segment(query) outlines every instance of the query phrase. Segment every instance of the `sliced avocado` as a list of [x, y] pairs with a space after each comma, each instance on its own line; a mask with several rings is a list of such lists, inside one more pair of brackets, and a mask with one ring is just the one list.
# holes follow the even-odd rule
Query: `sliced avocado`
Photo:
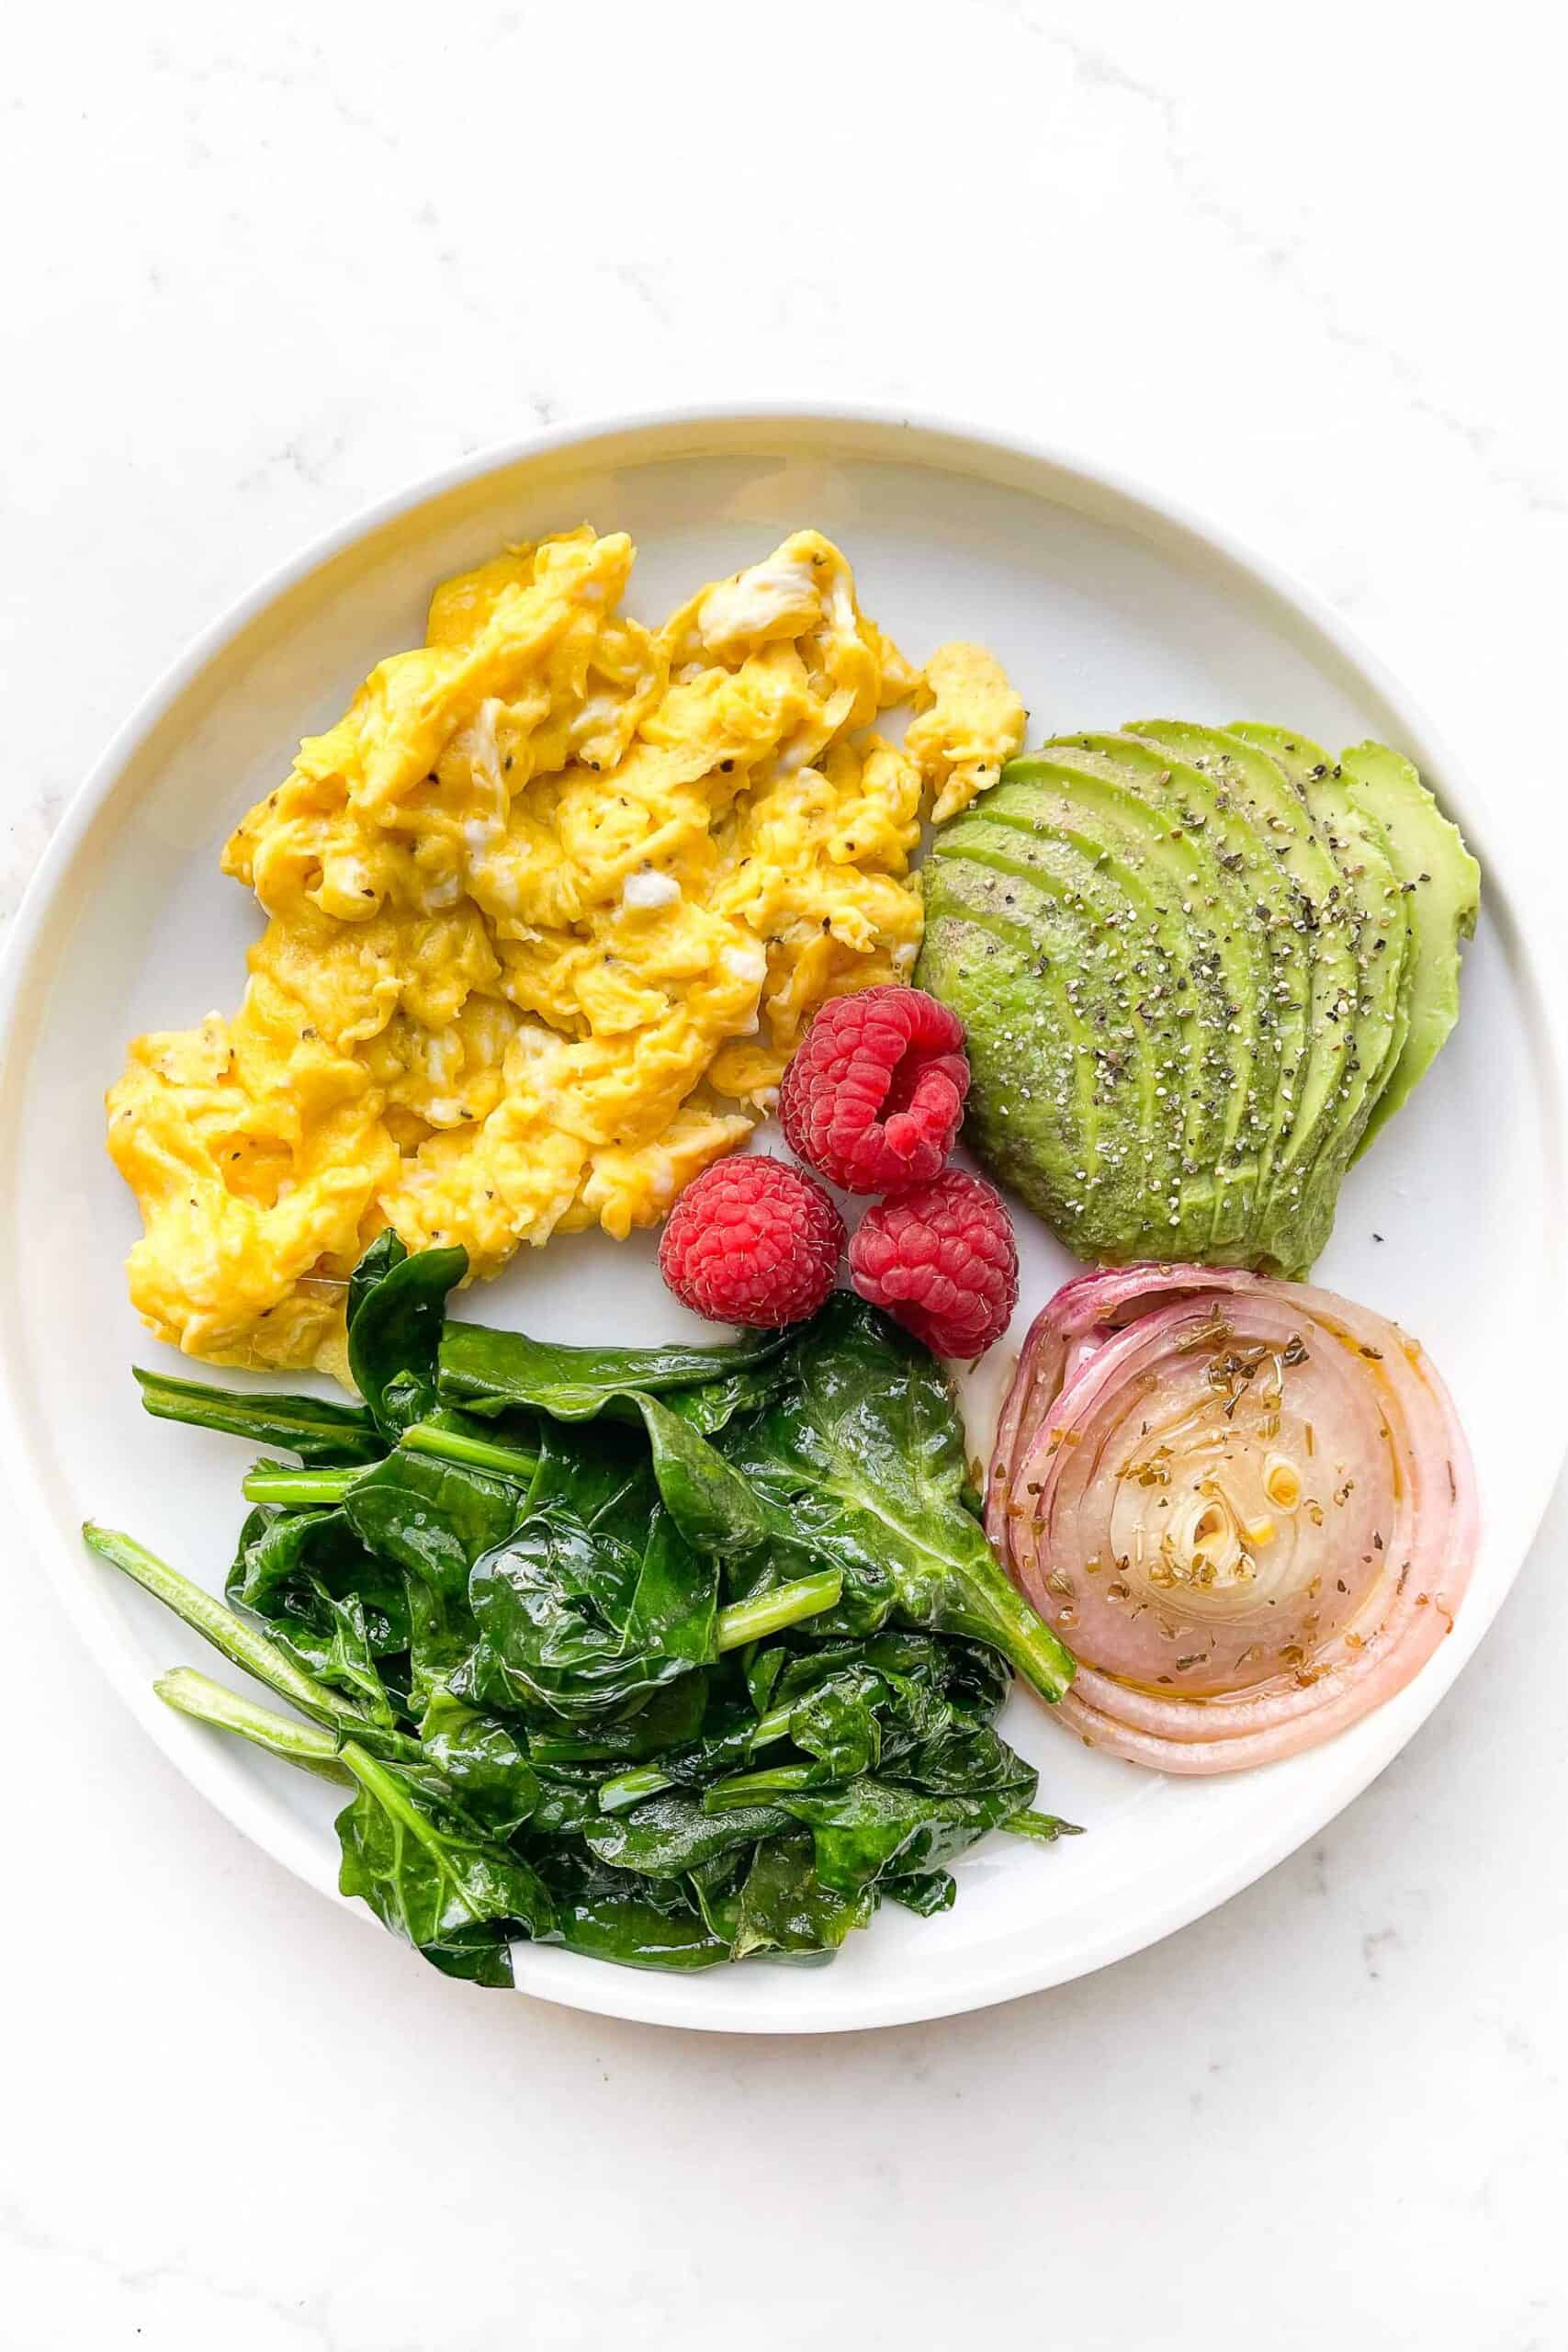
[[1292, 887], [1292, 928], [1305, 948], [1310, 974], [1307, 1021], [1300, 1063], [1280, 1075], [1282, 1123], [1273, 1155], [1269, 1207], [1253, 1220], [1254, 1234], [1274, 1256], [1274, 1236], [1288, 1237], [1298, 1227], [1308, 1172], [1332, 1126], [1344, 1079], [1358, 993], [1351, 907], [1346, 898], [1343, 876], [1302, 792], [1269, 753], [1221, 729], [1175, 720], [1139, 722], [1130, 731], [1176, 754], [1213, 778], [1246, 809], [1262, 838], [1271, 844]]
[[1081, 1254], [1112, 1257], [1130, 1233], [1148, 1233], [1155, 1206], [1145, 1179], [1140, 1096], [1123, 971], [1091, 919], [1061, 899], [964, 857], [934, 852], [925, 869], [926, 929], [917, 978], [964, 1022], [972, 1075], [966, 1132], [987, 1162]]
[[[1166, 1105], [1179, 1099], [1185, 1081], [1184, 1038], [1171, 1010], [1179, 1001], [1174, 971], [1163, 946], [1150, 896], [1134, 875], [1104, 863], [1104, 849], [1082, 845], [1043, 828], [998, 823], [990, 799], [947, 828], [935, 843], [932, 861], [960, 859], [1027, 887], [1008, 896], [1008, 915], [1028, 923], [1040, 892], [1089, 922], [1106, 969], [1095, 1009], [1114, 1015], [1126, 1039], [1106, 1040], [1095, 1050], [1125, 1060], [1137, 1100], [1136, 1148], [1152, 1211], [1176, 1195], [1179, 1210], [1180, 1133]], [[1068, 989], [1083, 1001], [1082, 984], [1075, 974]]]
[[[1205, 1061], [1213, 1038], [1233, 1024], [1247, 980], [1248, 957], [1237, 955], [1230, 973], [1202, 901], [1208, 879], [1204, 861], [1182, 834], [1121, 786], [1036, 755], [1009, 763], [1006, 781], [987, 798], [983, 818], [1021, 845], [1047, 840], [1068, 846], [1095, 867], [1100, 916], [1130, 947], [1139, 1021], [1157, 1078], [1151, 1111], [1155, 1130], [1145, 1155], [1152, 1172], [1168, 1137], [1168, 1160], [1155, 1179], [1161, 1202], [1185, 1195], [1182, 1225], [1198, 1213], [1194, 1184], [1205, 1203], [1212, 1199], [1214, 1171], [1226, 1153], [1240, 1098], [1228, 1125], [1226, 1095], [1209, 1081]], [[1172, 918], [1183, 899], [1195, 909], [1190, 922]]]
[[1354, 803], [1382, 824], [1406, 899], [1412, 944], [1407, 1029], [1399, 1057], [1365, 1125], [1358, 1148], [1362, 1150], [1393, 1113], [1402, 1105], [1435, 1057], [1457, 1021], [1461, 940], [1473, 935], [1479, 908], [1480, 869], [1455, 826], [1445, 818], [1411, 762], [1371, 741], [1343, 753], [1338, 765]]
[[1406, 761], [1372, 743], [1335, 761], [1309, 738], [1250, 723], [1222, 729], [1157, 719], [1122, 733], [1067, 736], [1010, 763], [987, 801], [940, 831], [924, 873], [928, 924], [917, 976], [965, 1021], [972, 1071], [969, 1131], [981, 1155], [1086, 1258], [1191, 1257], [1303, 1275], [1331, 1231], [1339, 1186], [1351, 1159], [1416, 1081], [1453, 1025], [1460, 940], [1473, 929], [1479, 890], [1475, 864]]
[[1132, 779], [1093, 752], [1077, 751], [1070, 756], [1032, 753], [1009, 763], [1002, 784], [987, 802], [986, 817], [1025, 831], [1051, 831], [1098, 855], [1134, 906], [1145, 914], [1169, 969], [1172, 995], [1151, 1002], [1148, 1015], [1180, 1041], [1180, 1053], [1170, 1053], [1163, 1103], [1168, 1123], [1180, 1105], [1181, 1248], [1206, 1249], [1218, 1183], [1253, 1184], [1256, 1163], [1238, 1159], [1258, 1057], [1258, 1007], [1266, 993], [1258, 979], [1269, 968], [1254, 930], [1238, 918], [1234, 883], [1166, 809], [1141, 797]]
[[[1046, 748], [1060, 756], [1089, 752], [1107, 761], [1161, 813], [1179, 823], [1207, 850], [1219, 893], [1225, 876], [1236, 886], [1228, 892], [1234, 926], [1257, 939], [1263, 955], [1257, 1007], [1260, 1035], [1269, 1041], [1269, 1065], [1248, 1091], [1247, 1126], [1238, 1137], [1235, 1165], [1219, 1168], [1214, 1219], [1207, 1235], [1190, 1237], [1194, 1255], [1247, 1261], [1259, 1198], [1267, 1194], [1276, 1153], [1290, 1126], [1293, 1099], [1286, 1099], [1304, 1055], [1311, 1000], [1311, 954], [1306, 933], [1298, 929], [1298, 892], [1282, 868], [1272, 835], [1222, 777], [1194, 764], [1166, 745], [1129, 732], [1062, 738]], [[1224, 1058], [1229, 1039], [1216, 1041], [1216, 1051]]]
[[[1344, 875], [1347, 893], [1356, 911], [1356, 950], [1359, 983], [1353, 1036], [1333, 1138], [1319, 1157], [1309, 1182], [1314, 1199], [1309, 1222], [1327, 1235], [1339, 1183], [1362, 1138], [1368, 1118], [1399, 1057], [1408, 1028], [1410, 983], [1413, 963], [1407, 906], [1386, 834], [1378, 820], [1357, 803], [1330, 752], [1300, 732], [1238, 721], [1228, 731], [1270, 753], [1304, 795]], [[1327, 1193], [1326, 1222], [1320, 1195]]]

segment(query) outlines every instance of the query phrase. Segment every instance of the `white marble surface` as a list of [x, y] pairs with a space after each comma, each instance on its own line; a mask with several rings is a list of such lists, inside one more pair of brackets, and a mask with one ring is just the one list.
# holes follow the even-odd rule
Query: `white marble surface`
[[[62, 804], [109, 729], [191, 632], [297, 544], [411, 477], [532, 424], [623, 406], [768, 392], [897, 399], [1073, 442], [1176, 490], [1293, 565], [1363, 628], [1546, 848], [1563, 848], [1558, 729], [1568, 476], [1562, 439], [1561, 36], [1522, 0], [1498, 0], [1458, 32], [1383, 0], [1328, 0], [1310, 12], [1073, 0], [800, 0], [773, 12], [696, 0], [454, 8], [279, 4], [247, 15], [178, 0], [116, 10], [62, 0], [9, 28], [0, 166], [7, 223], [2, 629], [10, 752], [0, 778], [0, 904], [10, 910]], [[9, 1796], [0, 1958], [0, 2342], [16, 2352], [487, 2352], [492, 2346], [782, 2345], [829, 2331], [848, 2343], [1055, 2342], [1069, 2352], [1303, 2352], [1316, 2345], [1542, 2352], [1568, 2341], [1560, 2219], [1565, 2176], [1564, 1535], [1562, 1503], [1481, 1658], [1400, 1761], [1311, 1851], [1163, 1948], [1074, 1987], [951, 2023], [817, 2044], [682, 2037], [465, 1994], [291, 1883], [202, 1805], [124, 1718], [15, 1554], [0, 1589]]]

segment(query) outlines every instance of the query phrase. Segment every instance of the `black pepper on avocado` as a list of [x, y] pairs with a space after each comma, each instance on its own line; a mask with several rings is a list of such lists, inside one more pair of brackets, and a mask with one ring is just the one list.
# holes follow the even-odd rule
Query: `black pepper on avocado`
[[1117, 733], [1066, 736], [1007, 763], [993, 792], [939, 832], [925, 873], [926, 935], [916, 978], [964, 1020], [973, 1076], [965, 1134], [985, 1159], [1085, 1259], [1196, 1260], [1304, 1274], [1327, 1240], [1345, 1170], [1422, 1076], [1458, 1017], [1459, 941], [1474, 931], [1478, 866], [1408, 761], [1372, 742], [1334, 758], [1306, 738], [1277, 728], [1145, 721]]

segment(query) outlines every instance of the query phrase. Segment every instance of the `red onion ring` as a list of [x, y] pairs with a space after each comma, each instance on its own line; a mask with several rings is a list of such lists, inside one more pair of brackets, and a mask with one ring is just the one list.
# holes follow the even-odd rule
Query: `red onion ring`
[[1325, 1290], [1214, 1267], [1146, 1265], [1084, 1274], [1061, 1288], [1032, 1327], [1000, 1419], [987, 1494], [987, 1531], [1023, 1591], [1079, 1658], [1079, 1675], [1055, 1712], [1090, 1745], [1173, 1774], [1225, 1772], [1303, 1750], [1345, 1727], [1406, 1685], [1449, 1631], [1471, 1575], [1479, 1523], [1470, 1453], [1444, 1385], [1419, 1346], [1388, 1320]]

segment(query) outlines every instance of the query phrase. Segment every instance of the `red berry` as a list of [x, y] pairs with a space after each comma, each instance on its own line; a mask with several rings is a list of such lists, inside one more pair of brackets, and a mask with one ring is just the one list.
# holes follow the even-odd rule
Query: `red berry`
[[882, 1307], [932, 1351], [945, 1356], [973, 1361], [1000, 1337], [1010, 1321], [1018, 1295], [1018, 1259], [1006, 1205], [992, 1186], [961, 1170], [952, 1169], [934, 1182], [910, 1189], [869, 1209], [849, 1247], [852, 1282], [861, 1296]]
[[668, 1286], [683, 1304], [711, 1320], [760, 1328], [780, 1328], [815, 1315], [831, 1290], [846, 1237], [842, 1220], [829, 1196], [810, 1177], [769, 1156], [739, 1156], [720, 1161], [699, 1175], [681, 1195], [665, 1227], [660, 1248], [660, 1266]]
[[954, 1015], [922, 989], [886, 984], [830, 1000], [820, 1008], [784, 1077], [778, 1109], [790, 1148], [829, 1182], [852, 1193], [882, 1193], [936, 1179], [948, 1159], [962, 1122], [970, 1080], [962, 1025]]

